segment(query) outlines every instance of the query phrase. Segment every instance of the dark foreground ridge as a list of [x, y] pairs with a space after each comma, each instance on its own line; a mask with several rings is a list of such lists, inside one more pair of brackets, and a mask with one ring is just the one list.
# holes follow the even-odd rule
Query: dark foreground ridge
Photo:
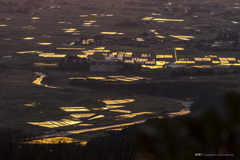
[[144, 123], [131, 126], [120, 131], [107, 131], [104, 136], [93, 138], [89, 141], [86, 146], [82, 146], [77, 143], [68, 144], [59, 142], [59, 144], [28, 144], [22, 143], [24, 139], [31, 138], [35, 135], [27, 134], [20, 130], [11, 130], [7, 129], [1, 131], [0, 141], [1, 145], [0, 154], [0, 159], [4, 160], [11, 159], [16, 159], [20, 160], [25, 159], [44, 159], [48, 156], [48, 159], [65, 160], [76, 160], [80, 159], [89, 160], [117, 160], [127, 160], [125, 159], [134, 160], [140, 159], [149, 160], [159, 159], [168, 160], [182, 159], [191, 160], [198, 159], [198, 156], [204, 156], [204, 159], [211, 159], [215, 160], [220, 159], [239, 159], [240, 142], [239, 141], [240, 132], [239, 128], [240, 122], [239, 116], [240, 96], [229, 92], [224, 95], [224, 115], [220, 115], [211, 110], [206, 110], [197, 116], [184, 116], [173, 118], [168, 118], [166, 117], [162, 119], [157, 118], [148, 120]]

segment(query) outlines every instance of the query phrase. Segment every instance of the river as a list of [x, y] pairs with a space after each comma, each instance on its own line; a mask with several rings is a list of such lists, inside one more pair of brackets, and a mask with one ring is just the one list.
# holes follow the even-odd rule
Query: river
[[34, 72], [36, 75], [41, 76], [32, 82], [34, 84], [43, 86], [47, 88], [60, 89], [64, 89], [60, 87], [58, 87], [50, 86], [46, 84], [44, 84], [46, 85], [42, 84], [43, 77], [44, 78], [48, 76], [44, 73], [40, 72]]
[[[48, 137], [63, 136], [63, 135], [65, 136], [69, 135], [82, 133], [96, 131], [108, 129], [117, 128], [123, 127], [140, 123], [144, 123], [147, 119], [143, 119], [143, 120], [136, 121], [127, 123], [111, 125], [99, 127], [89, 128], [85, 129], [81, 129], [66, 131], [56, 133], [52, 134], [39, 136], [38, 138], [44, 138]], [[168, 99], [170, 100], [182, 103], [182, 104], [184, 107], [181, 111], [177, 112], [174, 112], [168, 113], [169, 117], [173, 117], [179, 115], [185, 115], [190, 113], [191, 112], [189, 107], [190, 107], [193, 102], [191, 101], [182, 101], [182, 100]]]

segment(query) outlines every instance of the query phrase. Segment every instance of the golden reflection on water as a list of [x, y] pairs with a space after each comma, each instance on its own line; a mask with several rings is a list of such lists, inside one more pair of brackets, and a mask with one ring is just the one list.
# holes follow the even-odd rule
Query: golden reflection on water
[[182, 111], [176, 112], [172, 112], [168, 114], [170, 115], [185, 115], [190, 113], [191, 112], [189, 108], [185, 109], [180, 110]]
[[80, 35], [80, 33], [74, 33], [71, 35]]
[[160, 35], [154, 37], [161, 38], [166, 38], [163, 36], [158, 36]]
[[236, 58], [232, 57], [227, 57], [227, 60], [230, 61], [236, 61]]
[[107, 104], [107, 105], [111, 104], [115, 104], [128, 103], [133, 102], [136, 100], [134, 99], [125, 99], [121, 100], [105, 100], [101, 102], [103, 102]]
[[71, 114], [69, 115], [75, 118], [87, 118], [92, 116], [96, 114], [97, 113], [87, 113], [83, 114]]
[[189, 67], [193, 68], [212, 68], [212, 66], [210, 65], [196, 65], [192, 66]]
[[[95, 80], [106, 81], [123, 81], [130, 82], [137, 81], [142, 79], [146, 79], [148, 78], [140, 77], [133, 77], [117, 76], [109, 76], [108, 75], [108, 79], [106, 77], [86, 77], [88, 78], [80, 77], [72, 77], [67, 79], [80, 79], [84, 80], [89, 79]], [[111, 79], [109, 79], [109, 78], [113, 78]]]
[[113, 109], [115, 110], [110, 110], [108, 111], [114, 112], [127, 113], [131, 113], [131, 111], [127, 110]]
[[86, 77], [89, 79], [99, 80], [102, 79], [107, 79], [104, 77]]
[[171, 19], [157, 18], [152, 19], [155, 21], [167, 21], [180, 22], [184, 21], [184, 19]]
[[67, 30], [63, 32], [67, 33], [74, 33], [76, 31], [72, 30]]
[[57, 66], [59, 64], [57, 63], [46, 63], [42, 62], [41, 62], [34, 63], [34, 66]]
[[232, 21], [231, 20], [232, 23], [237, 24], [240, 22]]
[[182, 40], [186, 40], [187, 41], [196, 37], [193, 36], [189, 36], [177, 35], [169, 35], [172, 37]]
[[93, 110], [105, 110], [102, 108], [90, 108]]
[[194, 58], [195, 61], [203, 61], [203, 58]]
[[52, 86], [44, 85], [43, 86], [47, 88], [58, 89], [62, 89], [64, 88]]
[[222, 61], [227, 61], [229, 59], [225, 58], [219, 57], [219, 60]]
[[156, 69], [163, 68], [163, 66], [151, 65], [140, 65], [144, 68]]
[[142, 18], [142, 20], [152, 20], [154, 18], [152, 17], [144, 17], [146, 18]]
[[24, 106], [35, 106], [37, 104], [34, 102], [32, 102], [28, 104], [24, 104]]
[[87, 55], [77, 55], [77, 57], [83, 58], [87, 58], [89, 56]]
[[31, 40], [36, 38], [33, 37], [27, 37], [23, 38], [23, 40]]
[[64, 30], [65, 33], [77, 33], [81, 31], [79, 31], [75, 28], [71, 28], [67, 29], [61, 29]]
[[39, 76], [40, 76], [40, 77], [33, 81], [33, 84], [39, 85], [43, 86], [47, 88], [63, 89], [64, 88], [51, 86], [45, 85], [44, 85], [41, 83], [44, 77], [45, 79], [46, 75], [40, 72], [33, 72], [36, 74]]
[[36, 29], [36, 28], [30, 25], [26, 27], [22, 27], [20, 28], [27, 29]]
[[160, 15], [162, 14], [156, 13], [152, 13], [152, 15]]
[[184, 50], [184, 48], [180, 47], [175, 47], [174, 50]]
[[146, 41], [142, 38], [136, 38], [136, 40], [141, 42], [142, 41]]
[[31, 19], [35, 20], [40, 19], [40, 17], [32, 17]]
[[99, 118], [105, 117], [105, 115], [100, 115], [93, 117], [87, 120], [91, 120]]
[[166, 61], [156, 61], [156, 65], [165, 65], [166, 63]]
[[66, 57], [66, 54], [62, 54], [48, 53], [41, 53], [37, 56], [41, 57], [45, 57], [58, 58], [62, 58]]
[[89, 20], [91, 21], [83, 21], [86, 23], [94, 23], [98, 21]]
[[138, 113], [134, 113], [121, 115], [115, 116], [115, 117], [119, 119], [132, 118], [138, 115], [149, 114], [155, 114], [155, 112], [140, 112]]
[[156, 58], [173, 58], [173, 55], [156, 55]]
[[85, 141], [78, 143], [82, 146], [85, 146], [87, 143], [87, 141]]
[[67, 78], [70, 79], [79, 79], [86, 80], [88, 78], [80, 77], [74, 77], [72, 78]]
[[81, 15], [78, 17], [87, 17], [89, 15]]
[[125, 107], [126, 106], [118, 105], [107, 105], [106, 107], [110, 109], [119, 108]]
[[94, 50], [104, 50], [106, 48], [104, 47], [96, 47], [98, 48], [94, 48]]
[[124, 129], [125, 128], [114, 128], [110, 129], [105, 130], [107, 131], [120, 131]]
[[235, 66], [240, 66], [240, 63], [232, 63], [234, 64], [230, 63], [232, 64], [226, 63], [222, 63], [219, 65], [223, 65], [232, 66], [230, 65]]
[[68, 29], [61, 29], [65, 31], [71, 30], [72, 31], [78, 30], [75, 28], [72, 28]]
[[78, 126], [92, 126], [94, 124], [86, 124], [81, 123], [81, 124], [76, 125]]
[[221, 62], [219, 61], [212, 61], [213, 64], [219, 64]]
[[83, 121], [74, 121], [70, 119], [62, 119], [59, 121], [53, 121], [37, 122], [27, 122], [28, 124], [37, 125], [43, 127], [51, 128], [55, 128], [67, 126], [78, 124], [82, 122]]
[[99, 34], [117, 34], [117, 32], [102, 32]]
[[143, 120], [139, 121], [130, 123], [120, 124], [108, 126], [98, 127], [86, 129], [82, 129], [70, 131], [67, 131], [67, 133], [77, 134], [87, 132], [102, 130], [107, 129], [121, 127], [132, 125], [144, 122], [146, 120]]
[[15, 52], [19, 54], [32, 53], [43, 53], [43, 51], [22, 51], [20, 52]]
[[87, 48], [69, 48], [71, 47], [68, 48], [58, 47], [55, 49], [60, 50], [83, 50]]
[[37, 43], [40, 45], [51, 45], [53, 43]]
[[54, 137], [50, 138], [47, 138], [34, 140], [25, 142], [23, 143], [28, 144], [52, 144], [67, 143], [77, 143], [84, 146], [87, 144], [87, 141], [83, 141], [68, 137]]
[[229, 62], [230, 61], [224, 60], [221, 61], [220, 59], [221, 64], [228, 64]]
[[41, 76], [32, 82], [37, 85], [42, 85], [41, 82], [42, 81], [45, 76], [46, 78], [46, 75], [39, 75]]
[[211, 61], [211, 59], [209, 58], [202, 58], [204, 62], [205, 61]]
[[69, 112], [82, 111], [91, 111], [85, 107], [59, 107], [64, 111]]

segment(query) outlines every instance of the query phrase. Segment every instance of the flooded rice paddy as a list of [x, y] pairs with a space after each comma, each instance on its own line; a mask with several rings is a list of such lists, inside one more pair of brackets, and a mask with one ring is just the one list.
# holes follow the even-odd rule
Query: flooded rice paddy
[[43, 53], [43, 51], [19, 51], [21, 52], [17, 52], [15, 53], [21, 54], [34, 53]]
[[[110, 112], [116, 112], [127, 113], [131, 113], [131, 111], [122, 110], [114, 109], [117, 108], [124, 107], [126, 106], [121, 106], [117, 104], [130, 103], [135, 101], [135, 99], [123, 99], [119, 100], [103, 100], [102, 103], [103, 101], [106, 105], [106, 107], [96, 108], [92, 108], [90, 109], [86, 107], [60, 107], [60, 109], [66, 112], [74, 112], [76, 113], [73, 114], [70, 114], [70, 116], [75, 118], [74, 120], [70, 119], [62, 119], [58, 121], [54, 121], [36, 122], [28, 122], [28, 124], [37, 125], [43, 127], [51, 128], [55, 128], [69, 126], [79, 124], [83, 122], [80, 119], [88, 118], [87, 121], [91, 121], [92, 120], [102, 118], [106, 116], [102, 114], [96, 115], [98, 113], [92, 113], [92, 111], [106, 110], [111, 109]], [[83, 113], [77, 113], [76, 112], [85, 112]], [[78, 119], [80, 120], [75, 120]]]
[[107, 34], [112, 35], [123, 35], [125, 33], [112, 32], [102, 32], [99, 34], [104, 34], [109, 35]]
[[24, 106], [35, 106], [37, 104], [34, 102], [32, 102], [28, 104], [24, 104]]
[[40, 19], [40, 17], [33, 17], [30, 19], [36, 20]]
[[188, 36], [178, 35], [171, 35], [169, 36], [182, 40], [190, 41], [188, 40], [193, 39], [196, 37], [192, 36]]
[[177, 22], [181, 22], [185, 20], [183, 19], [171, 19], [159, 18], [155, 18], [152, 20], [157, 21], [164, 21], [164, 22], [168, 21]]
[[114, 112], [127, 113], [131, 113], [131, 111], [127, 110], [113, 109], [115, 110], [110, 110], [108, 111]]
[[121, 115], [115, 116], [117, 119], [118, 120], [122, 120], [128, 118], [132, 118], [136, 116], [145, 114], [149, 114], [153, 115], [157, 113], [153, 112], [140, 112], [138, 113], [134, 113]]
[[52, 45], [52, 43], [37, 43], [40, 45]]
[[121, 100], [105, 100], [101, 101], [108, 105], [110, 104], [110, 105], [114, 104], [118, 104], [127, 103], [133, 102], [136, 100], [134, 99], [123, 99]]
[[75, 118], [86, 118], [94, 116], [96, 113], [86, 113], [82, 114], [71, 114], [69, 115]]
[[[104, 56], [107, 61], [112, 61], [114, 58], [122, 60], [124, 58], [130, 58], [132, 59], [127, 59], [122, 62], [127, 63], [136, 63], [134, 62], [140, 63], [143, 68], [157, 69], [162, 68], [166, 68], [172, 60], [176, 64], [197, 64], [201, 67], [208, 64], [199, 64], [197, 63], [206, 62], [210, 62], [214, 65], [211, 67], [220, 66], [218, 65], [224, 66], [222, 65], [229, 66], [239, 66], [240, 62], [234, 57], [219, 57], [216, 55], [199, 55], [198, 57], [188, 58], [178, 58], [178, 51], [185, 50], [183, 47], [174, 47], [175, 53], [175, 61], [173, 54], [164, 54], [160, 55], [158, 54], [154, 55], [150, 54], [142, 54], [141, 57], [134, 57], [132, 52], [111, 52], [111, 50], [106, 50], [105, 47], [99, 47], [87, 50], [84, 48], [62, 47], [56, 47], [57, 50], [64, 50], [68, 51], [72, 50], [81, 51], [81, 54], [77, 54], [76, 56], [82, 58], [88, 58], [96, 53], [100, 53]], [[30, 54], [28, 53], [36, 54], [40, 57], [49, 58], [62, 58], [66, 57], [66, 54], [46, 53], [42, 51], [22, 51], [16, 53], [21, 54]], [[134, 79], [134, 77], [126, 77], [122, 78], [120, 77], [116, 78], [98, 77], [83, 77], [82, 80], [91, 79], [105, 81], [119, 81], [132, 82], [140, 79]], [[173, 37], [184, 40], [189, 40], [196, 37], [192, 36], [183, 36], [169, 35]], [[38, 62], [39, 63], [34, 63], [34, 66], [57, 66], [57, 64], [55, 63], [50, 64]], [[71, 79], [81, 79], [81, 77], [72, 77]], [[33, 37], [25, 37], [30, 39]], [[155, 32], [155, 29], [150, 31]], [[43, 43], [43, 45], [49, 45], [44, 43]], [[157, 59], [151, 59], [155, 57]], [[94, 39], [89, 39], [90, 41]], [[72, 44], [74, 43], [69, 43]]]
[[27, 37], [23, 38], [23, 40], [32, 40], [36, 38], [34, 37]]
[[102, 118], [106, 116], [104, 115], [100, 115], [87, 119], [90, 120], [97, 119], [98, 118]]
[[132, 82], [142, 80], [149, 80], [149, 78], [139, 77], [133, 77], [117, 76], [109, 76], [105, 77], [72, 77], [67, 79], [73, 80], [72, 79], [87, 80], [91, 80], [106, 81], [117, 81]]
[[52, 58], [62, 58], [66, 57], [66, 54], [62, 54], [48, 53], [42, 53], [38, 54], [39, 57]]
[[37, 125], [43, 127], [51, 128], [55, 128], [69, 126], [81, 123], [83, 121], [76, 121], [69, 119], [62, 119], [58, 121], [53, 121], [37, 122], [28, 122], [28, 124]]
[[70, 112], [83, 111], [91, 111], [85, 107], [60, 107], [63, 111]]
[[[238, 66], [240, 64], [237, 58], [227, 56], [205, 57], [205, 55], [201, 55], [197, 57], [192, 56], [191, 58], [182, 57], [178, 57], [173, 54], [161, 52], [151, 53], [151, 56], [142, 52], [142, 56], [136, 57], [135, 53], [139, 54], [138, 47], [135, 47], [128, 52], [127, 49], [120, 49], [122, 52], [114, 50], [115, 51], [108, 50], [103, 47], [89, 49], [89, 45], [85, 48], [74, 48], [74, 43], [72, 39], [78, 38], [79, 35], [86, 35], [85, 30], [90, 29], [86, 27], [103, 27], [101, 28], [96, 28], [96, 33], [111, 37], [120, 37], [124, 35], [128, 36], [128, 31], [122, 33], [114, 28], [106, 28], [107, 24], [103, 24], [98, 17], [102, 18], [115, 16], [112, 14], [102, 14], [99, 12], [90, 14], [89, 12], [85, 13], [83, 11], [82, 15], [77, 14], [76, 22], [75, 20], [60, 18], [56, 17], [54, 24], [54, 32], [50, 32], [51, 36], [41, 31], [41, 35], [45, 34], [47, 36], [38, 36], [39, 29], [42, 29], [40, 24], [44, 24], [43, 20], [45, 20], [41, 13], [36, 15], [40, 17], [28, 17], [29, 22], [19, 27], [24, 32], [33, 32], [30, 34], [22, 34], [19, 40], [26, 44], [30, 44], [30, 48], [20, 48], [23, 50], [38, 50], [37, 47], [44, 48], [43, 51], [19, 51], [18, 54], [23, 54], [36, 53], [41, 58], [65, 58], [70, 50], [77, 52], [77, 56], [83, 58], [90, 59], [95, 56], [95, 58], [100, 51], [105, 59], [110, 61], [112, 59], [116, 58], [123, 59], [122, 62], [127, 63], [138, 63], [145, 68], [155, 69], [164, 68], [173, 61], [177, 64], [186, 64], [193, 65], [190, 67], [206, 68], [211, 67], [214, 65]], [[59, 110], [67, 113], [68, 115], [74, 119], [68, 118], [60, 119], [52, 121], [52, 120], [41, 122], [29, 122], [29, 124], [50, 128], [56, 128], [74, 125], [79, 126], [91, 126], [95, 124], [95, 120], [100, 120], [105, 118], [110, 114], [114, 114], [114, 118], [118, 120], [127, 119], [146, 114], [155, 115], [155, 112], [137, 112], [125, 107], [124, 103], [130, 103], [135, 101], [135, 99], [109, 100], [110, 99], [101, 101], [107, 105], [104, 107], [96, 106], [91, 108], [83, 106], [77, 107], [58, 107]], [[138, 20], [144, 20], [146, 24], [151, 23], [164, 26], [169, 24], [178, 23], [182, 25], [182, 28], [189, 29], [196, 29], [193, 27], [186, 28], [184, 22], [188, 23], [188, 18], [182, 18], [180, 19], [163, 16], [159, 13], [150, 13], [144, 18], [140, 17]], [[153, 36], [159, 43], [165, 41], [177, 42], [176, 39], [180, 42], [185, 41], [189, 41], [194, 39], [199, 40], [199, 36], [188, 36], [193, 34], [189, 34], [186, 32], [178, 35], [176, 32], [169, 34], [159, 30], [152, 31]], [[144, 80], [148, 80], [144, 77], [122, 76], [104, 76], [100, 77], [88, 76], [83, 77], [72, 77], [68, 79], [90, 80], [99, 81], [135, 82]], [[67, 41], [71, 39], [71, 43], [67, 43], [67, 45], [62, 45], [58, 42], [51, 39], [58, 39], [57, 34], [60, 34], [64, 36], [75, 35], [68, 39], [64, 39]], [[37, 79], [32, 82], [37, 85], [49, 88], [61, 88], [42, 84], [42, 80], [47, 76], [40, 72]], [[6, 18], [6, 24], [0, 24], [3, 29], [12, 27], [11, 22], [17, 18]], [[32, 65], [40, 67], [49, 66], [57, 66], [57, 63], [51, 63], [37, 62]], [[96, 43], [91, 35], [88, 39], [82, 41], [81, 47], [95, 43]], [[134, 36], [134, 41], [148, 43], [146, 37], [144, 38], [140, 37], [140, 33]], [[191, 111], [185, 109], [178, 112], [170, 113], [172, 115], [182, 115], [187, 114]], [[23, 105], [30, 108], [38, 105], [34, 102], [30, 102]], [[52, 50], [46, 51], [48, 48], [56, 46], [57, 53], [43, 53], [45, 52], [53, 52]], [[93, 128], [88, 130], [91, 131], [105, 128], [106, 129], [113, 126], [105, 126], [107, 127]], [[219, 14], [212, 11], [208, 13], [209, 16]], [[189, 17], [193, 18], [202, 17], [200, 15], [192, 15]], [[133, 122], [119, 126], [114, 126], [115, 127], [120, 127], [133, 124]], [[184, 48], [176, 47], [175, 51], [184, 50]], [[86, 131], [86, 130], [80, 130], [72, 132], [80, 133]], [[212, 63], [209, 65], [202, 65], [201, 62]], [[238, 20], [230, 22], [234, 24], [239, 24]], [[171, 6], [171, 3], [165, 3], [164, 6]], [[60, 7], [58, 6], [51, 6], [52, 9]], [[233, 5], [233, 8], [238, 9], [239, 7]], [[56, 141], [61, 141], [63, 140], [56, 139]], [[87, 120], [82, 123], [83, 119]], [[172, 59], [176, 57], [176, 61]], [[62, 28], [56, 27], [57, 25]], [[38, 143], [36, 140], [34, 143]]]
[[118, 108], [122, 108], [126, 106], [121, 105], [106, 105], [107, 108], [111, 109]]
[[87, 143], [87, 141], [84, 141], [68, 137], [54, 137], [50, 138], [46, 138], [33, 140], [24, 142], [26, 144], [52, 144], [67, 143], [76, 143], [80, 145], [85, 146]]
[[33, 64], [35, 66], [39, 66], [37, 67], [42, 66], [49, 66], [47, 67], [52, 66], [54, 67], [59, 65], [57, 64], [59, 63], [46, 63], [42, 62], [38, 62]]

